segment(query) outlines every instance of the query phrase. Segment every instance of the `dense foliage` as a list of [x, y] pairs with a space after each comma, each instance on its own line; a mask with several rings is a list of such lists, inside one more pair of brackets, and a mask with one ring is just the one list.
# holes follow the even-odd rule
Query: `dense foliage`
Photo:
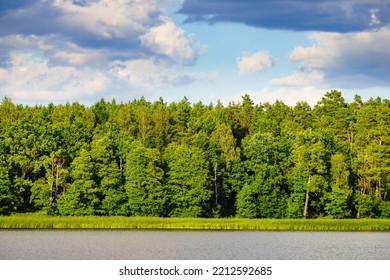
[[161, 100], [151, 103], [143, 98], [126, 103], [107, 102], [103, 99], [89, 107], [79, 104], [23, 106], [14, 104], [9, 98], [4, 98], [0, 105], [0, 214], [27, 212], [39, 212], [51, 215], [107, 215], [185, 217], [218, 217], [235, 216], [252, 218], [351, 217], [390, 217], [390, 100], [372, 99], [364, 102], [357, 95], [352, 103], [347, 103], [339, 91], [329, 91], [313, 109], [304, 101], [290, 107], [279, 101], [274, 103], [254, 104], [248, 95], [244, 95], [240, 103], [205, 105], [200, 102], [191, 105], [187, 99], [168, 104]]

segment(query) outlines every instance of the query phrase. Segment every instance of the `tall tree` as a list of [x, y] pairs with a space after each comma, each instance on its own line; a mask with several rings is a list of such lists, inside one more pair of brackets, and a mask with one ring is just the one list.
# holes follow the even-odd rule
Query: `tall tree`
[[165, 103], [161, 100], [155, 103], [153, 109], [152, 117], [152, 121], [153, 127], [151, 133], [153, 137], [154, 146], [161, 152], [167, 145], [170, 139], [170, 117]]
[[4, 155], [0, 155], [0, 215], [2, 214], [6, 214], [10, 213], [13, 209], [13, 205], [15, 200], [15, 196], [12, 191], [11, 181], [9, 177], [9, 169], [8, 165], [3, 156]]
[[236, 145], [236, 141], [231, 130], [230, 126], [223, 123], [218, 123], [214, 131], [211, 136], [211, 144], [213, 152], [210, 156], [213, 176], [214, 194], [214, 206], [217, 215], [224, 214], [222, 213], [227, 211], [221, 208], [227, 208], [228, 199], [232, 190], [229, 187], [225, 182], [227, 175], [231, 170], [233, 162], [238, 161], [240, 152]]
[[[386, 202], [389, 198], [390, 180], [390, 160], [388, 156], [390, 152], [390, 134], [389, 130], [390, 122], [390, 102], [386, 100], [384, 101], [377, 99], [375, 100], [371, 99], [362, 105], [357, 115], [356, 128], [358, 132], [356, 135], [356, 145], [355, 145], [357, 156], [355, 163], [356, 173], [358, 177], [358, 190], [357, 199], [358, 217], [366, 216], [366, 212], [368, 216], [379, 215], [377, 207], [382, 201]], [[373, 203], [372, 197], [375, 198]]]
[[96, 133], [91, 145], [91, 152], [90, 152], [94, 175], [94, 180], [99, 190], [99, 197], [101, 201], [102, 213], [112, 215], [127, 214], [126, 208], [124, 205], [126, 198], [124, 189], [122, 185], [122, 179], [120, 169], [120, 167], [114, 153], [116, 148], [115, 143], [108, 131], [102, 131], [101, 135]]
[[177, 142], [186, 142], [188, 134], [188, 125], [190, 118], [192, 109], [188, 98], [184, 97], [179, 103], [174, 103], [176, 102], [171, 103], [168, 107], [168, 111], [171, 118], [171, 140]]
[[166, 148], [164, 155], [164, 160], [166, 167], [166, 175], [165, 184], [168, 190], [170, 209], [169, 216], [178, 217], [197, 217], [210, 215], [210, 204], [212, 193], [210, 183], [211, 181], [209, 175], [207, 162], [203, 151], [198, 148], [190, 146], [186, 144], [180, 144], [172, 143]]
[[307, 130], [298, 134], [292, 150], [294, 166], [292, 170], [292, 177], [291, 181], [292, 187], [291, 194], [289, 200], [289, 205], [288, 212], [291, 217], [309, 217], [310, 198], [312, 195], [312, 205], [319, 201], [317, 196], [321, 197], [327, 186], [327, 182], [325, 176], [327, 172], [327, 167], [325, 146], [323, 141], [321, 135], [311, 130]]
[[237, 199], [237, 214], [243, 217], [272, 218], [281, 218], [286, 215], [286, 211], [287, 186], [284, 173], [287, 172], [284, 165], [288, 165], [288, 154], [285, 153], [289, 148], [285, 149], [286, 143], [281, 143], [278, 138], [273, 136], [269, 133], [258, 133], [243, 142], [243, 152], [246, 158], [246, 167], [252, 179], [238, 194]]
[[320, 129], [324, 132], [329, 132], [334, 135], [335, 135], [337, 139], [348, 142], [349, 138], [349, 132], [351, 117], [348, 106], [343, 97], [341, 91], [333, 90], [326, 93], [320, 102], [315, 106], [313, 111], [315, 123], [318, 129]]
[[277, 100], [274, 104], [266, 103], [258, 107], [257, 114], [257, 131], [263, 133], [269, 133], [275, 136], [279, 136], [283, 127], [283, 123], [286, 119], [288, 114], [289, 114], [290, 108], [281, 101]]
[[324, 198], [325, 202], [325, 212], [326, 214], [335, 218], [345, 218], [350, 217], [351, 213], [351, 208], [350, 203], [352, 195], [352, 189], [349, 184], [350, 180], [350, 172], [345, 157], [342, 153], [337, 153], [331, 157], [331, 183], [330, 181], [331, 190], [325, 194]]
[[166, 211], [167, 195], [165, 187], [162, 183], [164, 175], [162, 168], [160, 167], [161, 163], [160, 154], [158, 150], [154, 148], [145, 148], [140, 142], [136, 141], [132, 143], [129, 153], [127, 156], [125, 170], [126, 183], [125, 187], [128, 198], [128, 206], [130, 210], [130, 214], [136, 216], [166, 216]]
[[72, 161], [70, 168], [71, 168], [70, 175], [73, 181], [69, 187], [63, 195], [59, 197], [57, 205], [61, 215], [72, 215], [76, 216], [85, 215], [93, 215], [102, 213], [100, 199], [101, 195], [97, 184], [94, 172], [94, 166], [89, 152], [83, 147], [79, 152], [78, 156]]
[[150, 133], [152, 128], [151, 123], [151, 121], [149, 109], [149, 104], [142, 104], [137, 107], [135, 114], [135, 120], [137, 124], [138, 132], [138, 139], [143, 145], [147, 145], [147, 141], [149, 140]]

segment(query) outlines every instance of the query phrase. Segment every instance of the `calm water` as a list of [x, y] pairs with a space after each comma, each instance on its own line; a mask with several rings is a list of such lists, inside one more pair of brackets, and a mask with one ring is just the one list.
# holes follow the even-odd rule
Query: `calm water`
[[284, 232], [262, 231], [143, 231], [123, 230], [108, 231], [104, 230], [78, 231], [67, 230], [51, 231], [20, 231], [9, 230], [0, 232], [0, 259], [39, 259], [63, 259], [76, 260], [89, 259], [93, 260], [140, 259], [183, 259], [240, 259], [288, 260], [327, 259], [336, 260], [347, 259], [351, 260], [360, 259], [390, 260], [390, 233], [386, 232]]

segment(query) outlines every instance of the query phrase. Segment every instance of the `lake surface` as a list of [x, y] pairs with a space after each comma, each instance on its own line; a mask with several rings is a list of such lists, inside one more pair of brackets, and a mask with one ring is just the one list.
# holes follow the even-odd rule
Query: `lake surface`
[[82, 260], [86, 259], [95, 260], [164, 260], [171, 260], [175, 259], [184, 260], [194, 259], [205, 260], [211, 259], [242, 260], [355, 260], [390, 260], [390, 232], [316, 232], [278, 231], [162, 231], [123, 230], [4, 230], [0, 232], [0, 260], [23, 260]]

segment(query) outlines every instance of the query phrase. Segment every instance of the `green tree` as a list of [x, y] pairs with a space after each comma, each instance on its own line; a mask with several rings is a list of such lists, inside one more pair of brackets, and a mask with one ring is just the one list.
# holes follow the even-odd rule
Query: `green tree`
[[120, 167], [114, 153], [116, 148], [114, 141], [110, 136], [113, 136], [104, 131], [100, 134], [96, 134], [91, 144], [91, 151], [90, 153], [93, 166], [93, 178], [99, 190], [99, 197], [101, 201], [102, 213], [112, 215], [122, 215], [127, 213], [125, 205], [126, 198], [121, 176]]
[[266, 103], [258, 107], [257, 118], [257, 131], [263, 133], [269, 133], [275, 136], [279, 136], [283, 127], [283, 122], [286, 120], [290, 110], [290, 108], [281, 101], [278, 100], [273, 104]]
[[10, 98], [6, 97], [4, 97], [0, 104], [0, 128], [6, 127], [6, 126], [11, 124], [17, 120], [18, 118], [19, 113], [16, 106], [15, 105], [11, 100]]
[[[313, 197], [311, 205], [315, 208], [319, 208], [315, 204], [319, 202], [318, 198], [322, 196], [327, 186], [327, 182], [325, 176], [327, 172], [326, 152], [324, 143], [320, 134], [316, 133], [311, 130], [307, 130], [298, 134], [292, 149], [293, 161], [292, 176], [290, 180], [292, 187], [290, 198], [289, 197], [288, 213], [290, 217], [298, 218], [303, 216], [305, 218], [309, 217], [310, 196]], [[297, 209], [301, 209], [302, 213], [296, 212]]]
[[167, 145], [170, 139], [170, 133], [169, 135], [170, 125], [170, 117], [165, 103], [161, 100], [153, 105], [153, 112], [151, 117], [153, 126], [151, 133], [153, 137], [154, 146], [161, 152]]
[[164, 186], [162, 183], [164, 175], [163, 171], [161, 167], [160, 154], [158, 150], [154, 148], [145, 148], [139, 141], [134, 141], [127, 156], [125, 170], [126, 183], [125, 187], [128, 198], [128, 204], [131, 215], [138, 216], [162, 216], [166, 215], [167, 194]]
[[211, 162], [213, 178], [214, 194], [214, 213], [218, 216], [227, 212], [228, 199], [232, 190], [225, 182], [227, 175], [231, 170], [233, 162], [237, 161], [240, 155], [240, 151], [236, 146], [236, 141], [233, 135], [231, 128], [227, 125], [223, 123], [218, 123], [210, 138], [211, 154], [209, 157]]
[[283, 119], [283, 123], [285, 127], [290, 127], [295, 133], [303, 131], [312, 128], [313, 122], [312, 112], [312, 108], [310, 106], [307, 102], [303, 101], [304, 102], [297, 102], [297, 104], [291, 109], [293, 110], [289, 110], [288, 115]]
[[[251, 181], [238, 193], [237, 200], [237, 214], [242, 217], [273, 218], [283, 218], [286, 214], [287, 183], [285, 179], [286, 165], [288, 165], [288, 154], [286, 153], [289, 149], [287, 143], [281, 143], [278, 137], [273, 136], [269, 133], [258, 133], [243, 142], [243, 152], [245, 156], [247, 172], [251, 175]], [[253, 213], [248, 216], [248, 211]], [[246, 197], [248, 192], [250, 196]]]
[[176, 102], [171, 103], [168, 107], [168, 111], [170, 116], [171, 124], [171, 140], [175, 142], [181, 143], [185, 143], [188, 135], [188, 125], [190, 118], [192, 109], [190, 103], [185, 96], [179, 103], [174, 103]]
[[[390, 182], [390, 160], [388, 156], [390, 152], [390, 101], [378, 99], [375, 100], [371, 99], [362, 105], [357, 113], [356, 128], [357, 132], [355, 138], [356, 142], [355, 146], [356, 158], [354, 166], [356, 174], [358, 178], [357, 183], [358, 188], [356, 202], [357, 200], [357, 217], [367, 216], [378, 215], [377, 205], [387, 205], [381, 202], [389, 200]], [[374, 196], [377, 202], [371, 203]], [[366, 211], [369, 207], [373, 207], [370, 211]], [[364, 208], [363, 213], [360, 210]], [[369, 196], [366, 198], [363, 196]]]
[[56, 205], [58, 196], [63, 194], [66, 188], [67, 184], [67, 179], [68, 171], [63, 166], [65, 162], [64, 158], [58, 153], [52, 153], [50, 159], [46, 162], [45, 167], [45, 177], [41, 177], [35, 181], [33, 183], [31, 190], [31, 196], [30, 201], [34, 203], [34, 207], [42, 210], [48, 214], [55, 214], [57, 211]]
[[330, 187], [331, 185], [331, 190], [325, 194], [324, 198], [325, 202], [325, 212], [326, 214], [335, 218], [345, 218], [351, 216], [351, 209], [350, 202], [352, 195], [352, 189], [349, 184], [349, 180], [350, 174], [344, 155], [341, 153], [337, 153], [331, 157], [331, 180]]
[[352, 117], [347, 104], [342, 96], [342, 92], [335, 90], [326, 93], [320, 102], [314, 107], [313, 111], [315, 126], [320, 129], [324, 132], [328, 132], [336, 136], [337, 139], [347, 142], [349, 139], [349, 134], [350, 122]]
[[374, 218], [378, 216], [378, 202], [374, 194], [362, 194], [358, 193], [355, 197], [355, 206], [357, 210], [357, 218]]
[[29, 120], [18, 120], [5, 128], [2, 133], [4, 150], [7, 154], [7, 160], [12, 168], [10, 173], [11, 183], [13, 187], [13, 191], [17, 199], [14, 206], [17, 211], [23, 211], [30, 210], [33, 206], [30, 199], [33, 183], [41, 177], [44, 172], [48, 156], [52, 147], [52, 142], [48, 141], [46, 136], [48, 129], [45, 124], [37, 121]]
[[198, 148], [182, 144], [171, 143], [166, 149], [163, 157], [166, 168], [166, 173], [165, 184], [168, 190], [170, 211], [168, 216], [179, 217], [198, 217], [210, 215], [210, 203], [212, 195], [208, 170], [209, 170], [204, 152]]
[[140, 142], [144, 145], [151, 146], [147, 143], [150, 139], [150, 134], [152, 129], [152, 125], [149, 107], [151, 105], [142, 99], [141, 102], [143, 102], [139, 104], [136, 109], [135, 116], [135, 120], [137, 124], [138, 137], [137, 137]]
[[64, 194], [59, 197], [57, 205], [61, 215], [72, 215], [76, 216], [102, 214], [100, 200], [101, 194], [98, 187], [94, 173], [94, 166], [89, 152], [83, 147], [79, 152], [78, 156], [72, 161], [70, 168], [71, 168], [70, 175], [73, 182], [71, 184]]
[[239, 217], [246, 218], [259, 218], [260, 214], [259, 207], [259, 191], [252, 186], [247, 184], [244, 184], [244, 185], [237, 195], [236, 205], [237, 209], [237, 214]]
[[13, 206], [15, 198], [13, 193], [12, 190], [11, 181], [9, 177], [9, 169], [8, 165], [3, 157], [3, 155], [0, 155], [0, 214], [7, 214], [13, 210]]

